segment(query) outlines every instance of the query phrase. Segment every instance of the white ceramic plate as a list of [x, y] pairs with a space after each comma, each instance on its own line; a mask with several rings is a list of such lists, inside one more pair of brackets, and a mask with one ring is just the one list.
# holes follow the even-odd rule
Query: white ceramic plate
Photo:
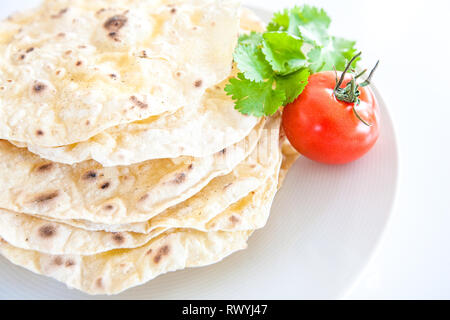
[[[284, 185], [276, 197], [268, 225], [254, 234], [250, 240], [248, 249], [237, 253], [212, 266], [180, 271], [164, 275], [142, 286], [132, 289], [111, 298], [120, 299], [289, 299], [340, 298], [352, 284], [369, 260], [382, 234], [388, 220], [395, 196], [398, 172], [398, 159], [394, 129], [387, 109], [379, 93], [375, 90], [381, 108], [382, 118], [381, 137], [373, 150], [361, 160], [345, 166], [326, 166], [301, 158], [291, 169]], [[36, 275], [19, 267], [14, 266], [3, 258], [0, 258], [0, 299], [93, 299], [105, 297], [91, 297], [75, 290], [67, 289], [65, 285], [46, 277]], [[14, 10], [34, 5], [38, 0], [16, 0], [12, 3], [1, 4], [0, 15], [4, 17]], [[269, 19], [270, 14], [260, 10], [256, 10], [261, 17]]]

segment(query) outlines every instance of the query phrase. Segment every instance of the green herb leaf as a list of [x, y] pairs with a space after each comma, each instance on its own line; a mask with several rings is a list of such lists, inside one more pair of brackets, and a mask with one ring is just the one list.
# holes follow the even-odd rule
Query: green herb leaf
[[331, 23], [331, 19], [329, 17], [323, 9], [319, 9], [311, 6], [306, 5], [302, 7], [301, 12], [302, 21], [303, 21], [302, 25], [304, 26], [309, 25], [314, 26], [314, 28], [319, 29], [328, 30], [329, 27]]
[[320, 9], [306, 5], [301, 7], [296, 6], [290, 10], [286, 9], [284, 11], [276, 13], [272, 21], [268, 26], [267, 31], [284, 31], [303, 39], [307, 42], [311, 42], [328, 37], [328, 30], [331, 20], [323, 9]]
[[310, 74], [309, 70], [306, 67], [294, 73], [286, 76], [276, 76], [276, 88], [285, 92], [285, 96], [286, 98], [283, 105], [286, 105], [293, 102], [303, 91], [307, 85]]
[[225, 90], [236, 102], [235, 109], [246, 115], [251, 115], [259, 117], [266, 115], [273, 115], [282, 105], [286, 98], [283, 90], [273, 89], [273, 79], [266, 82], [256, 82], [246, 79], [242, 73], [240, 73], [237, 78], [230, 79], [230, 83], [226, 85]]
[[262, 45], [263, 38], [261, 33], [253, 32], [252, 32], [248, 34], [244, 34], [239, 37], [239, 45], [253, 45], [257, 47]]
[[248, 79], [254, 81], [259, 82], [263, 81], [267, 79], [271, 76], [273, 72], [271, 66], [266, 60], [264, 55], [261, 49], [253, 44], [240, 44], [236, 49], [234, 53], [234, 59], [237, 64], [238, 68], [244, 75]]
[[263, 46], [262, 50], [267, 60], [270, 64], [275, 72], [279, 74], [284, 75], [295, 72], [305, 66], [306, 58], [301, 49], [302, 49], [303, 41], [297, 37], [296, 37], [284, 32], [268, 32], [263, 34]]
[[289, 13], [290, 10], [286, 9], [282, 11], [275, 13], [273, 17], [271, 22], [268, 24], [267, 29], [268, 32], [277, 31], [287, 31], [290, 22]]
[[[341, 38], [332, 37], [322, 46], [315, 46], [308, 54], [308, 61], [311, 63], [310, 68], [314, 74], [321, 71], [329, 71], [335, 69], [340, 71], [344, 70], [348, 61], [356, 54], [357, 50], [355, 47], [355, 42]], [[352, 67], [356, 67], [357, 60], [352, 65]]]
[[[355, 42], [331, 36], [328, 31], [331, 21], [325, 11], [311, 6], [298, 6], [275, 13], [265, 33], [252, 32], [241, 36], [234, 54], [234, 59], [241, 73], [236, 78], [231, 79], [225, 90], [235, 101], [235, 108], [243, 113], [256, 116], [273, 115], [280, 106], [293, 102], [303, 91], [307, 84], [309, 75], [321, 71], [337, 69], [335, 70], [344, 71], [347, 62], [356, 54]], [[355, 67], [356, 61], [351, 65]], [[304, 50], [310, 48], [309, 52]]]

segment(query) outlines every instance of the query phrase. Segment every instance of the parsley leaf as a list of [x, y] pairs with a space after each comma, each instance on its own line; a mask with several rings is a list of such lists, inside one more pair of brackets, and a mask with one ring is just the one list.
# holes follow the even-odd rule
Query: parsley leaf
[[240, 73], [237, 78], [230, 79], [230, 83], [226, 85], [225, 90], [236, 102], [235, 109], [246, 115], [251, 115], [259, 117], [266, 115], [273, 115], [282, 105], [286, 98], [285, 93], [281, 90], [273, 89], [273, 79], [266, 82], [256, 82], [246, 79], [242, 73]]
[[268, 32], [263, 34], [263, 46], [262, 50], [267, 60], [270, 64], [275, 72], [284, 75], [297, 71], [304, 66], [306, 62], [306, 58], [301, 49], [303, 44], [303, 40], [284, 32]]

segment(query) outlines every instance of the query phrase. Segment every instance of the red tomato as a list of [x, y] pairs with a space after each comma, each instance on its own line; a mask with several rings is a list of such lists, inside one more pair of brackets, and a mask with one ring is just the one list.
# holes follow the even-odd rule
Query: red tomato
[[[303, 155], [313, 160], [329, 164], [344, 164], [355, 160], [361, 157], [371, 149], [379, 137], [379, 107], [372, 90], [368, 87], [359, 87], [361, 103], [355, 108], [361, 118], [371, 126], [366, 125], [353, 113], [353, 103], [339, 101], [332, 92], [336, 84], [335, 73], [327, 71], [314, 74], [310, 76], [308, 84], [303, 92], [295, 101], [284, 108], [282, 124], [286, 135], [294, 148]], [[346, 75], [342, 88], [351, 80], [351, 75]]]

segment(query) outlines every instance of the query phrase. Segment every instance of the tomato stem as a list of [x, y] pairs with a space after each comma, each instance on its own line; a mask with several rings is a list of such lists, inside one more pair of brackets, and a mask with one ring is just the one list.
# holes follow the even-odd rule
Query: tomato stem
[[[360, 101], [359, 97], [360, 95], [359, 87], [364, 87], [370, 85], [373, 75], [379, 64], [378, 60], [376, 64], [365, 81], [360, 84], [357, 83], [356, 80], [366, 73], [367, 69], [363, 70], [362, 72], [355, 76], [354, 73], [355, 71], [351, 69], [352, 64], [360, 57], [362, 53], [360, 52], [353, 57], [347, 65], [341, 76], [339, 80], [337, 74], [336, 69], [334, 68], [336, 76], [336, 85], [334, 89], [333, 93], [337, 100], [350, 103], [353, 103], [353, 111], [357, 118], [361, 121], [368, 126], [372, 126], [361, 118], [356, 109], [356, 106], [359, 105]], [[349, 83], [343, 88], [341, 88], [343, 82], [345, 78], [345, 75], [349, 72], [352, 77]]]
[[372, 77], [374, 73], [378, 67], [380, 61], [378, 60], [376, 64], [372, 70], [371, 71], [368, 77], [364, 82], [359, 85], [359, 86], [364, 87], [371, 84], [370, 83]]
[[335, 89], [335, 91], [340, 88], [342, 84], [346, 74], [349, 70], [351, 66], [355, 61], [358, 58], [362, 55], [362, 52], [360, 52], [355, 56], [353, 57], [347, 65], [342, 74], [340, 79], [336, 84], [334, 91]]

